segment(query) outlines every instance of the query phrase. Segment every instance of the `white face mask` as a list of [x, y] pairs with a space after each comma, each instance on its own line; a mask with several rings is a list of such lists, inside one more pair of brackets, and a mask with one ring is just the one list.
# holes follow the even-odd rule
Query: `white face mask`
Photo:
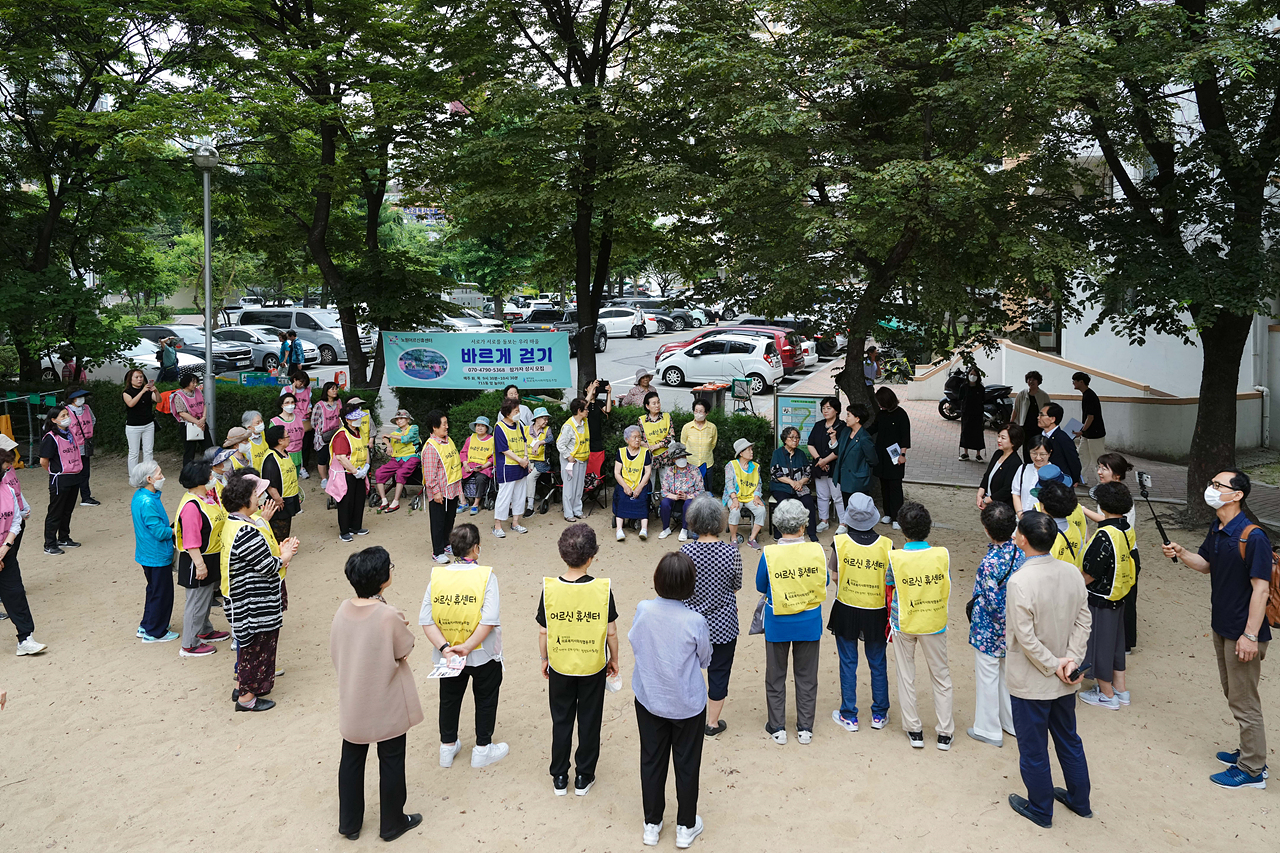
[[165, 482], [166, 478], [161, 477], [152, 481], [152, 485], [157, 492], [162, 490]]
[[295, 411], [296, 406], [292, 404], [287, 404], [282, 407], [283, 412], [287, 414], [292, 413]]
[[213, 472], [212, 477], [213, 481], [215, 481], [220, 484], [225, 485], [227, 480], [226, 474], [218, 472]]
[[214, 490], [219, 483], [216, 475], [213, 475], [207, 483], [206, 485], [209, 490]]
[[251, 448], [251, 444], [249, 442], [245, 442], [238, 445], [238, 450], [242, 453], [246, 454], [250, 452]]
[[68, 428], [70, 424], [70, 418], [65, 418], [58, 420], [57, 424], [59, 428], [64, 430]]
[[1217, 509], [1224, 506], [1229, 502], [1222, 499], [1222, 492], [1211, 485], [1206, 487], [1204, 494], [1204, 499], [1207, 505], [1213, 509]]
[[707, 416], [705, 412], [699, 411], [694, 412], [694, 417], [696, 421], [701, 422], [705, 421]]
[[259, 423], [254, 427], [254, 431], [256, 434], [260, 434], [264, 432], [265, 428], [265, 424]]
[[688, 466], [688, 460], [685, 458], [678, 458], [675, 463], [678, 468], [684, 468]]

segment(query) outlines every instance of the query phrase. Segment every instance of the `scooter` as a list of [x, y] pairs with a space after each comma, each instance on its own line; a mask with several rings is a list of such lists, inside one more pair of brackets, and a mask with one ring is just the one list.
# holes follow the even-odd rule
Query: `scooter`
[[[1013, 387], [1006, 385], [986, 385], [984, 397], [984, 428], [995, 429], [1003, 426], [1009, 422], [1013, 407], [1011, 398]], [[939, 401], [938, 408], [939, 413], [944, 419], [954, 421], [961, 418], [961, 393], [967, 382], [967, 369], [956, 369], [950, 373], [944, 387], [944, 397]]]

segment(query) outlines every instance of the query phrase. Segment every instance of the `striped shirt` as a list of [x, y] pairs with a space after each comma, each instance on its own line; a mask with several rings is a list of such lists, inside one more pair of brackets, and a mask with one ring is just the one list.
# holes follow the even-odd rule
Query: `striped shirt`
[[227, 616], [237, 643], [248, 643], [257, 634], [279, 629], [282, 625], [283, 608], [280, 571], [283, 560], [272, 554], [266, 538], [256, 527], [257, 521], [233, 513], [228, 519], [250, 522], [238, 530], [232, 542], [228, 557], [229, 590]]

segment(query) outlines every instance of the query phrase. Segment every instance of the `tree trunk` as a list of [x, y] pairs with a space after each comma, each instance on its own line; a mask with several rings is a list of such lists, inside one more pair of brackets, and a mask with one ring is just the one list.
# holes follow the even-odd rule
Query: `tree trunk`
[[1200, 329], [1203, 363], [1197, 417], [1192, 437], [1186, 483], [1187, 510], [1190, 517], [1209, 523], [1214, 512], [1203, 502], [1203, 491], [1212, 478], [1225, 469], [1235, 466], [1237, 414], [1237, 392], [1242, 356], [1252, 323], [1252, 316], [1223, 313], [1218, 315], [1213, 325]]

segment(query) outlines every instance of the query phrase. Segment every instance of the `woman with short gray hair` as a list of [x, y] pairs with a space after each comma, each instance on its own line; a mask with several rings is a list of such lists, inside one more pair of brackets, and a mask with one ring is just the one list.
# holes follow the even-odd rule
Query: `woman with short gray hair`
[[174, 533], [161, 499], [161, 490], [165, 481], [160, 465], [153, 459], [137, 463], [130, 470], [129, 483], [136, 490], [131, 503], [131, 512], [135, 534], [135, 559], [142, 566], [147, 583], [143, 616], [135, 636], [145, 643], [166, 642], [177, 639], [179, 634], [169, 628], [174, 599], [172, 567], [175, 552]]
[[757, 569], [756, 588], [766, 596], [763, 619], [766, 648], [766, 696], [768, 715], [766, 730], [777, 744], [785, 744], [786, 682], [789, 652], [794, 662], [798, 739], [802, 745], [812, 741], [816, 704], [819, 649], [822, 630], [821, 610], [829, 580], [825, 553], [819, 543], [805, 541], [804, 534], [809, 515], [808, 509], [799, 500], [789, 499], [780, 503], [773, 513], [773, 522], [780, 534], [779, 543], [764, 547]]
[[247, 410], [242, 415], [242, 427], [250, 433], [250, 449], [249, 454], [253, 468], [261, 472], [265, 456], [270, 449], [265, 440], [265, 422], [260, 412], [256, 410]]
[[619, 449], [613, 468], [616, 485], [613, 494], [613, 510], [615, 518], [617, 541], [625, 541], [623, 522], [628, 519], [637, 519], [641, 522], [640, 539], [647, 540], [650, 488], [653, 466], [652, 453], [643, 446], [644, 432], [637, 424], [626, 428], [623, 435], [626, 446]]
[[693, 561], [695, 568], [694, 594], [684, 602], [688, 608], [703, 615], [708, 625], [712, 652], [710, 664], [707, 669], [708, 699], [705, 736], [713, 738], [726, 730], [727, 724], [719, 718], [726, 699], [739, 631], [736, 592], [742, 588], [742, 562], [737, 544], [723, 541], [718, 536], [725, 530], [726, 512], [720, 500], [709, 494], [703, 494], [686, 503], [685, 524], [697, 539], [684, 545], [679, 549]]

